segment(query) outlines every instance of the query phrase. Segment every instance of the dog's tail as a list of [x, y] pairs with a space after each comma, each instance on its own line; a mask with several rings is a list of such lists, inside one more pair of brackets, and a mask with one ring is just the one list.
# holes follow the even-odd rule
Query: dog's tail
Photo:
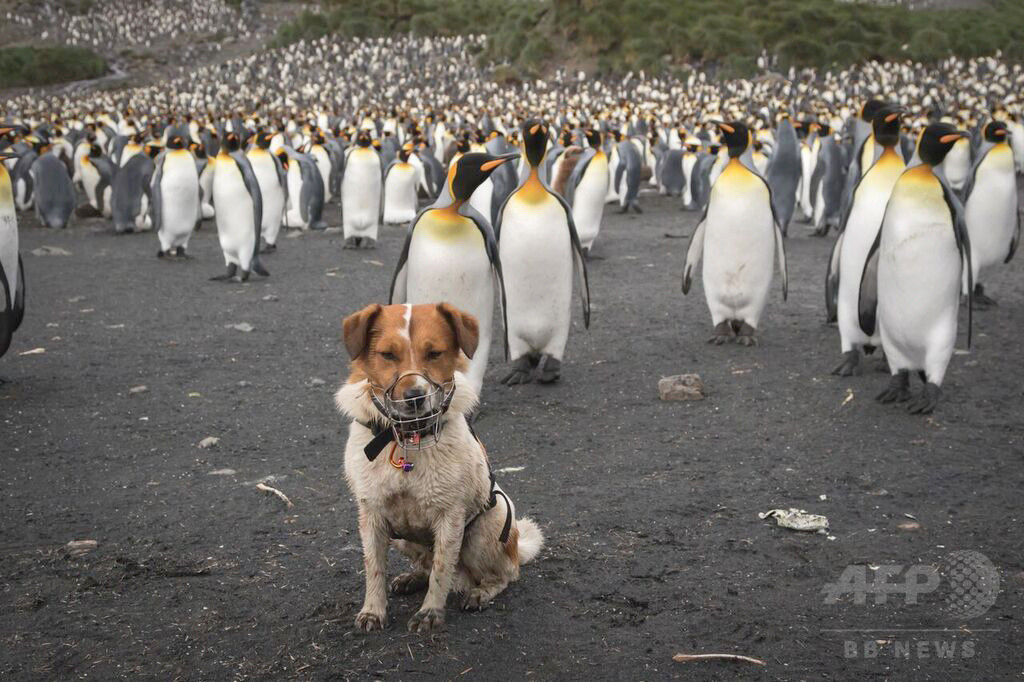
[[544, 537], [542, 532], [538, 525], [531, 519], [526, 517], [522, 517], [516, 521], [516, 525], [518, 532], [518, 553], [520, 565], [524, 565], [534, 559], [543, 547], [544, 543]]

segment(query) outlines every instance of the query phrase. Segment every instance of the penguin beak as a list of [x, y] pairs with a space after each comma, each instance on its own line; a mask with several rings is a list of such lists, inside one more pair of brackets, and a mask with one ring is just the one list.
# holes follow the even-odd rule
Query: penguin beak
[[1000, 137], [1004, 137], [1008, 135], [1008, 131], [1005, 129], [998, 129], [994, 131], [993, 130], [993, 135]]
[[942, 144], [947, 144], [952, 143], [962, 138], [967, 138], [971, 135], [963, 131], [957, 131], [957, 132], [942, 136], [939, 140]]
[[481, 166], [481, 171], [486, 172], [490, 172], [492, 171], [507, 161], [519, 158], [520, 154], [516, 152], [493, 157], [490, 157], [488, 161], [484, 162]]
[[17, 154], [6, 152], [0, 152], [0, 161], [6, 161], [6, 160], [18, 158]]
[[735, 128], [732, 126], [722, 121], [711, 121], [710, 123], [718, 127], [718, 128], [726, 133], [731, 134], [735, 132]]

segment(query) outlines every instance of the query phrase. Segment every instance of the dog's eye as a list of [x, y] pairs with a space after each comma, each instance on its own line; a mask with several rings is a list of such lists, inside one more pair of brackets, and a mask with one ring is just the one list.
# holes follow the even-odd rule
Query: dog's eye
[[440, 358], [444, 353], [444, 351], [432, 350], [427, 352], [427, 356], [428, 360], [436, 360]]
[[389, 351], [385, 352], [380, 352], [380, 356], [385, 360], [393, 362], [398, 360], [397, 354], [392, 352]]

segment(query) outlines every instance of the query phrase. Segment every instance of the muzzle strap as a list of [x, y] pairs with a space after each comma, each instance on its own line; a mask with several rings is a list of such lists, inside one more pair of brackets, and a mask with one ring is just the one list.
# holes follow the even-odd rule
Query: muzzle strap
[[374, 432], [374, 437], [364, 448], [364, 453], [369, 461], [373, 462], [383, 449], [390, 443], [394, 441], [394, 431], [389, 427], [380, 427], [375, 424], [362, 424]]

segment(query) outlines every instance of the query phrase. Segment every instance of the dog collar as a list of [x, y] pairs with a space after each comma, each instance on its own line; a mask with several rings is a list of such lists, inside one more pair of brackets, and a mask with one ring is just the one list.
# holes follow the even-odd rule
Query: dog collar
[[[388, 444], [397, 442], [394, 428], [389, 425], [383, 425], [376, 421], [366, 422], [357, 419], [357, 422], [372, 432], [373, 437], [370, 441], [364, 448], [364, 453], [369, 461], [373, 462]], [[420, 438], [434, 433], [434, 427], [432, 426], [425, 429], [412, 433], [411, 437], [417, 441]], [[441, 429], [445, 425], [442, 422]]]

